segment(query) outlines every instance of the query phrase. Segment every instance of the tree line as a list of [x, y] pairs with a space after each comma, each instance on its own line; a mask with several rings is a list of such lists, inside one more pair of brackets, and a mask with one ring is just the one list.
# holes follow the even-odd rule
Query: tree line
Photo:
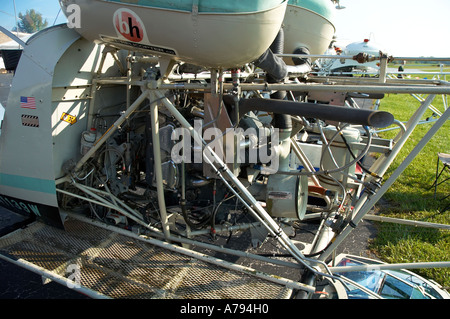
[[38, 12], [34, 9], [28, 9], [25, 14], [19, 13], [19, 20], [16, 27], [12, 30], [27, 33], [34, 33], [41, 30], [46, 28], [48, 25], [48, 21], [43, 19], [42, 14]]

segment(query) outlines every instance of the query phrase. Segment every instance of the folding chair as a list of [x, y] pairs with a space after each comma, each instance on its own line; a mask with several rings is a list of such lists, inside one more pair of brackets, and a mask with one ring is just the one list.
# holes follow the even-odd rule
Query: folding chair
[[[450, 154], [440, 153], [438, 153], [437, 165], [436, 170], [435, 180], [431, 188], [434, 187], [434, 197], [436, 200], [437, 186], [440, 185], [450, 179], [450, 177], [448, 177], [443, 180], [442, 179], [439, 183], [439, 178], [440, 178], [444, 171], [450, 171]], [[442, 162], [443, 166], [441, 170], [439, 171], [440, 162]], [[450, 193], [443, 198], [440, 200], [443, 200], [449, 197]], [[449, 206], [447, 205], [444, 210], [445, 211]]]

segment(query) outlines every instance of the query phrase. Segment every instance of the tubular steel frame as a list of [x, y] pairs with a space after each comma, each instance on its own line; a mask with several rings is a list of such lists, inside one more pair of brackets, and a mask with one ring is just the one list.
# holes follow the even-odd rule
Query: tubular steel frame
[[[97, 191], [73, 182], [75, 186], [96, 199], [82, 198], [104, 206], [116, 209], [150, 230], [157, 236], [161, 236], [168, 242], [180, 242], [199, 245], [231, 254], [260, 259], [262, 257], [198, 242], [192, 239], [176, 237], [170, 234], [169, 219], [164, 198], [164, 189], [160, 162], [158, 107], [157, 102], [161, 103], [190, 133], [192, 137], [199, 145], [203, 145], [219, 164], [215, 165], [204, 155], [204, 160], [212, 167], [227, 186], [252, 214], [260, 225], [264, 226], [295, 259], [300, 264], [282, 262], [283, 265], [296, 268], [302, 265], [317, 275], [331, 278], [342, 282], [342, 279], [335, 276], [325, 262], [363, 218], [371, 218], [367, 214], [370, 210], [441, 127], [448, 118], [450, 112], [448, 108], [395, 172], [374, 194], [363, 193], [355, 205], [352, 219], [344, 229], [316, 259], [306, 257], [245, 187], [198, 134], [164, 94], [168, 90], [192, 90], [217, 93], [217, 83], [168, 83], [154, 80], [146, 81], [135, 81], [129, 78], [97, 78], [95, 84], [107, 84], [141, 86], [142, 93], [126, 111], [107, 131], [96, 144], [76, 165], [76, 169], [80, 169], [84, 164], [145, 100], [150, 99], [152, 121], [153, 149], [155, 155], [156, 181], [163, 233], [147, 224], [137, 216], [138, 213], [127, 207], [117, 205], [118, 200], [112, 197], [110, 202], [93, 192]], [[308, 84], [293, 84], [243, 83], [239, 84], [239, 91], [260, 91], [283, 90], [289, 91], [352, 92], [357, 88], [358, 92], [372, 93], [429, 94], [395, 139], [396, 143], [391, 151], [379, 158], [371, 168], [377, 175], [382, 176], [394, 160], [425, 112], [429, 107], [437, 94], [450, 94], [450, 84], [445, 81], [414, 81], [385, 79], [377, 80], [372, 79], [317, 77]], [[222, 91], [234, 88], [233, 84], [220, 82]], [[300, 150], [295, 146], [293, 150], [300, 160], [306, 160]], [[280, 262], [269, 258], [263, 258], [264, 261], [271, 262], [276, 264]], [[57, 191], [73, 196], [80, 196], [59, 190]], [[213, 71], [212, 75], [219, 74], [223, 76], [222, 72]], [[314, 179], [315, 175], [310, 168], [309, 173]], [[442, 227], [442, 225], [426, 225], [430, 227]], [[63, 177], [58, 183], [69, 180]], [[448, 266], [448, 263], [442, 263], [437, 266]], [[109, 192], [101, 196], [113, 196]], [[404, 269], [410, 266], [406, 263]]]

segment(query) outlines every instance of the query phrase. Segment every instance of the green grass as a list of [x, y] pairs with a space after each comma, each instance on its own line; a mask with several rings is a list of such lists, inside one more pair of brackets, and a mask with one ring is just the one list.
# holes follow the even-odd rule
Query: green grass
[[[450, 193], [450, 183], [439, 185], [435, 200], [434, 195], [434, 188], [430, 188], [435, 178], [437, 157], [437, 152], [450, 153], [450, 123], [448, 120], [411, 164], [402, 174], [383, 197], [385, 204], [378, 204], [377, 207], [383, 216], [408, 219], [443, 224], [450, 224], [450, 210], [443, 211], [444, 207], [448, 205], [450, 198], [444, 201], [440, 200]], [[379, 230], [377, 238], [371, 243], [371, 248], [382, 260], [391, 263], [445, 261], [450, 261], [450, 231], [408, 226], [389, 223], [376, 223]], [[398, 94], [389, 94], [382, 100], [380, 110], [390, 111], [399, 121], [407, 121], [419, 106], [419, 102], [410, 95]], [[395, 161], [391, 166], [385, 176], [385, 180], [390, 176], [431, 127], [434, 123], [429, 124], [420, 124], [413, 133]], [[419, 274], [435, 281], [445, 287], [450, 287], [450, 268], [439, 268], [435, 269], [413, 270]], [[444, 108], [442, 100], [442, 96], [438, 95], [432, 104], [442, 112]], [[397, 134], [398, 130], [380, 133], [381, 137], [391, 139]], [[420, 69], [433, 72], [440, 69], [435, 66], [426, 66]], [[423, 118], [431, 117], [433, 114], [429, 109]], [[414, 68], [419, 68], [417, 64], [408, 66]]]

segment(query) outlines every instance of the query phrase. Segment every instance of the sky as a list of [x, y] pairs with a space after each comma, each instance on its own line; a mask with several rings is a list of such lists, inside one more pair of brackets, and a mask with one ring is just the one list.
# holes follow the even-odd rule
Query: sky
[[[450, 57], [450, 42], [449, 38], [450, 28], [450, 0], [340, 0], [341, 5], [346, 9], [336, 10], [335, 14], [334, 23], [338, 40], [343, 43], [358, 42], [367, 38], [376, 43], [388, 54], [399, 57], [412, 57], [425, 56]], [[56, 20], [60, 9], [58, 0], [15, 0], [17, 14], [23, 13], [32, 8], [41, 13], [50, 25], [57, 24], [67, 22], [62, 12]], [[13, 0], [0, 0], [0, 25], [10, 30], [15, 25]]]
[[[33, 9], [42, 14], [43, 18], [48, 21], [49, 26], [53, 25], [57, 16], [56, 24], [64, 23], [68, 22], [62, 12], [58, 15], [60, 9], [59, 0], [15, 0], [15, 4], [17, 16], [19, 15], [19, 13], [25, 14], [26, 10]], [[10, 30], [15, 26], [15, 21], [14, 14], [15, 16], [14, 0], [0, 0], [0, 25]]]
[[354, 42], [363, 40], [367, 38], [377, 43], [390, 55], [401, 57], [416, 57], [423, 56], [450, 57], [450, 43], [449, 39], [450, 29], [450, 0], [340, 0], [340, 4], [346, 9], [337, 10], [335, 19], [336, 33], [338, 40]]

